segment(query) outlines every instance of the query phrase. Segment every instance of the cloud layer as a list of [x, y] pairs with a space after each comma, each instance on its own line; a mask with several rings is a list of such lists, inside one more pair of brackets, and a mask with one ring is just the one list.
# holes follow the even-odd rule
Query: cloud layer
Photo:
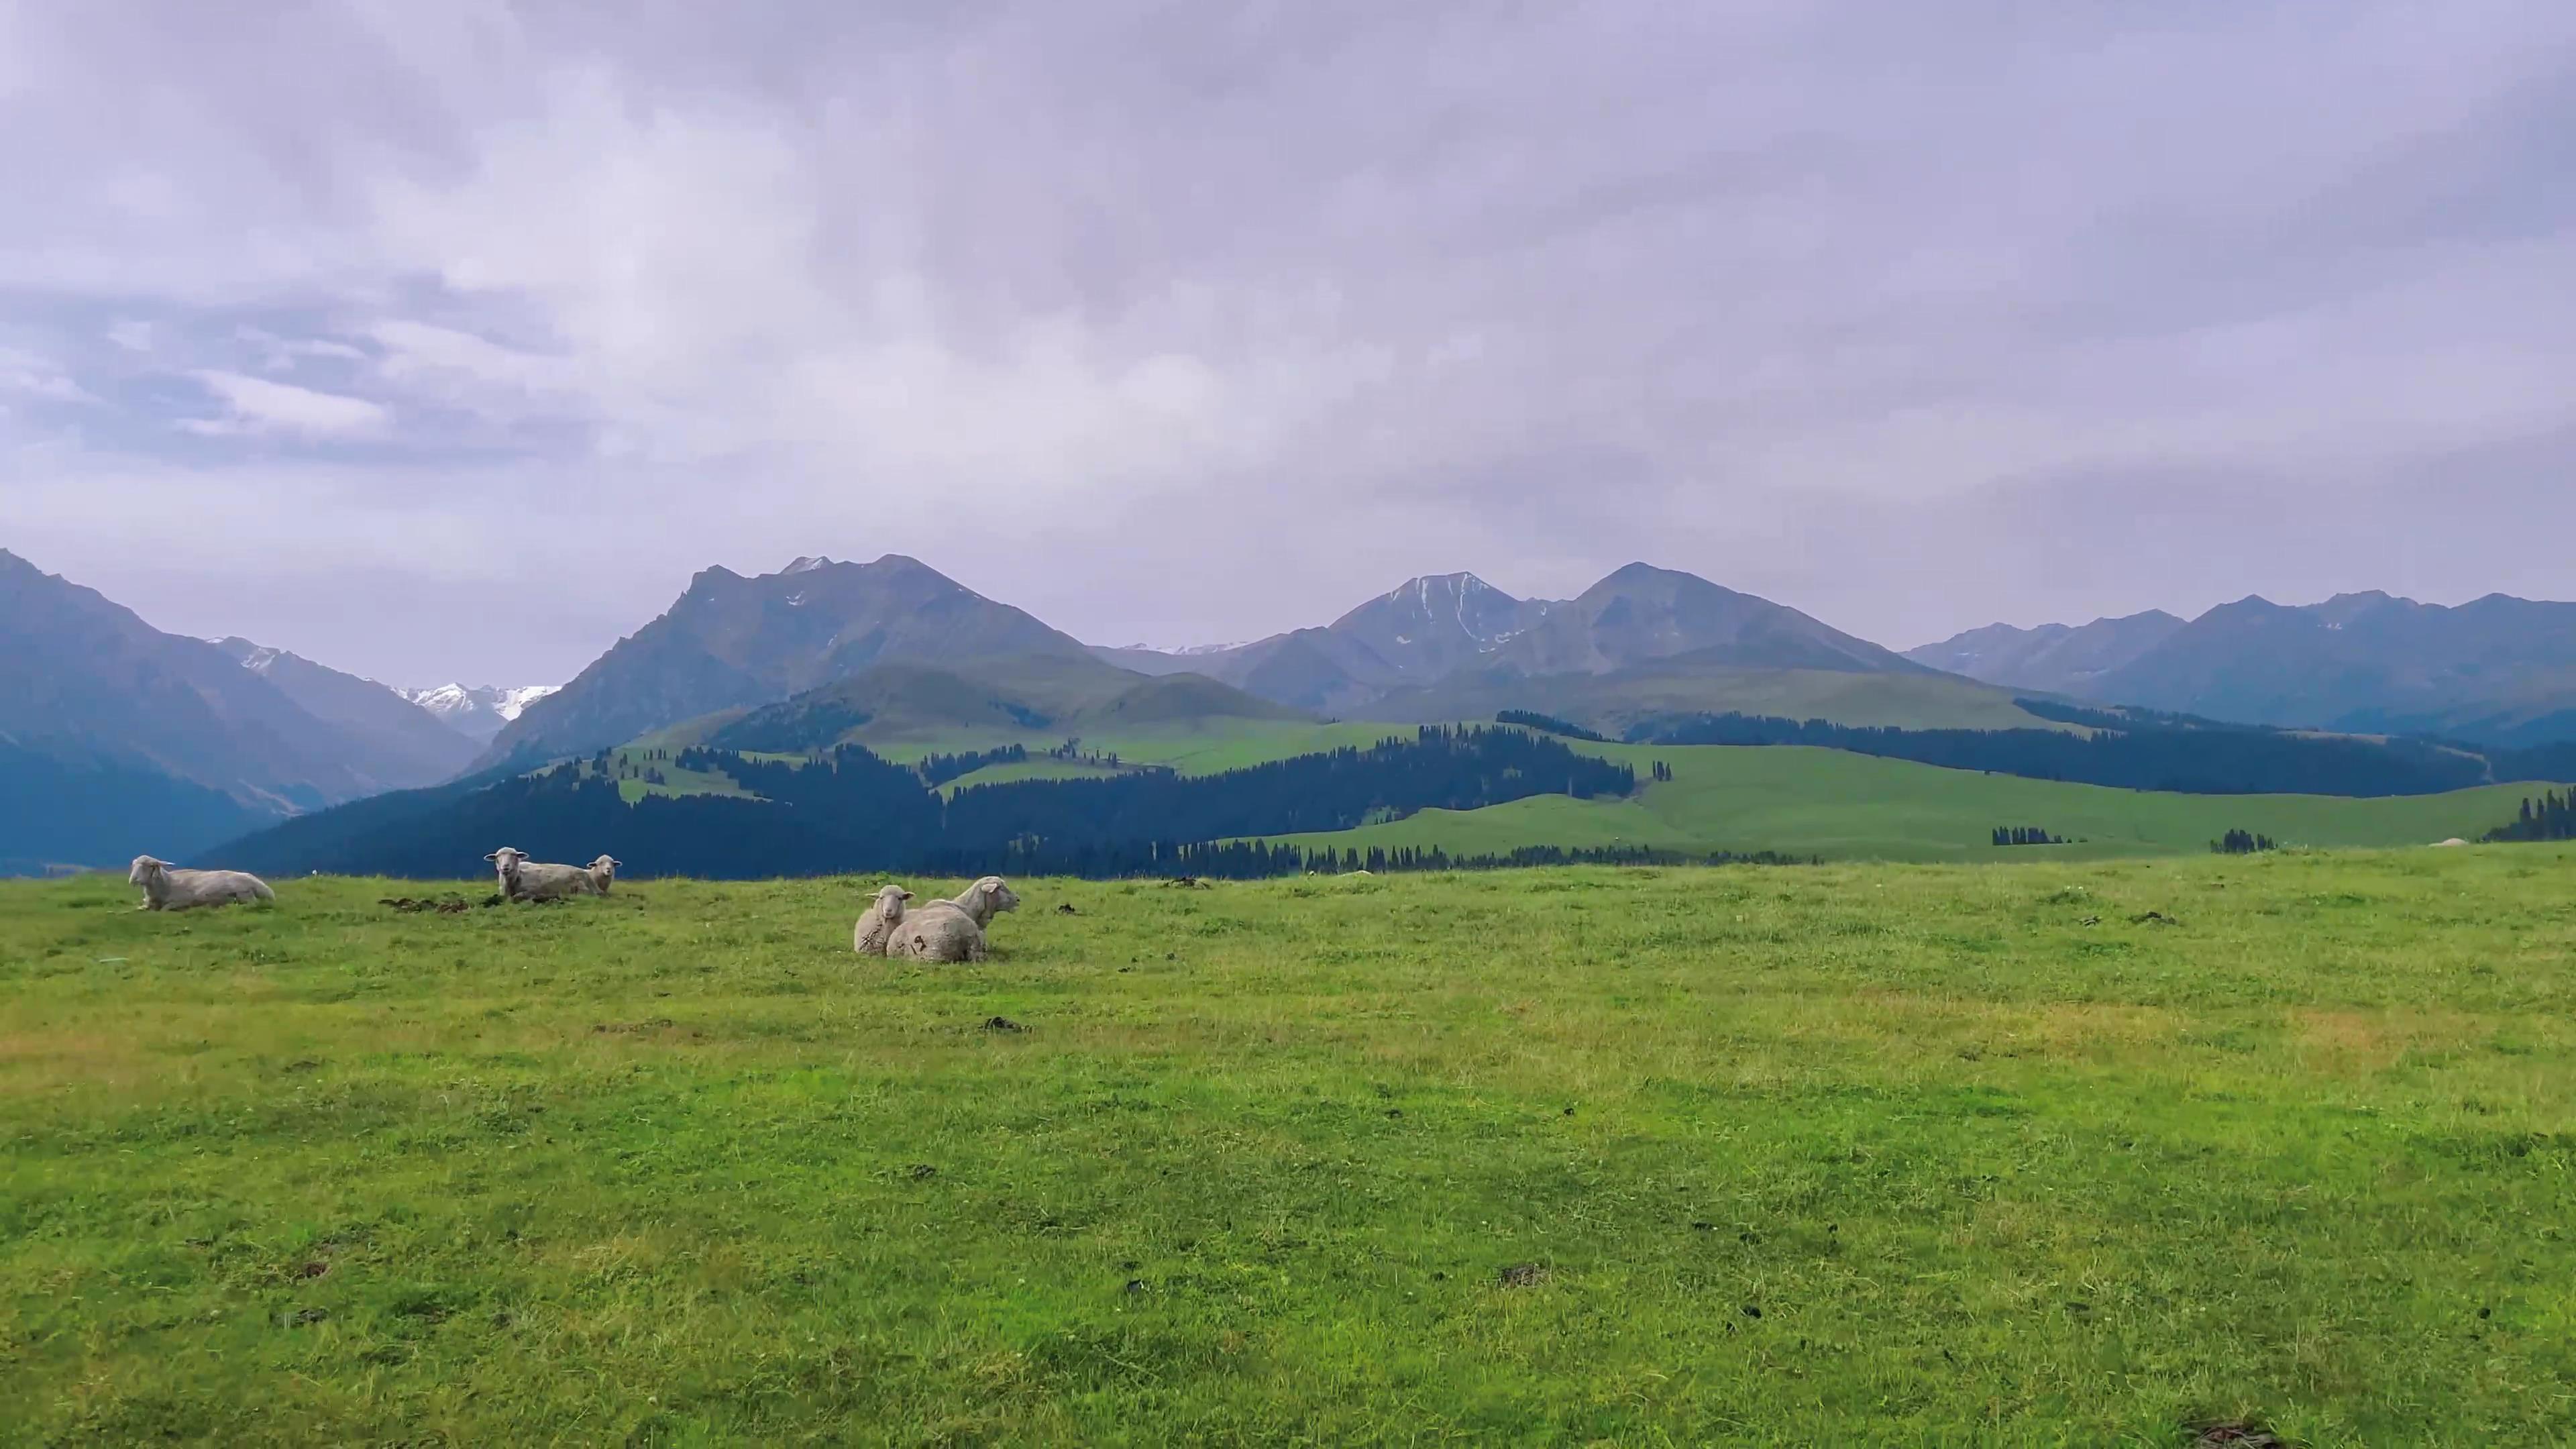
[[1900, 647], [1968, 626], [2378, 586], [2438, 598], [2576, 591], [2541, 539], [2576, 528], [2576, 115], [2576, 7], [2524, 2], [1972, 6], [1007, 3], [594, 7], [496, 4], [215, 7], [104, 1], [0, 10], [0, 191], [41, 199], [0, 234], [0, 543], [135, 604], [164, 628], [240, 633], [401, 681], [559, 679], [663, 606], [697, 567], [906, 552], [1091, 639], [1192, 643], [1315, 622], [1411, 573], [1469, 567], [1515, 592], [1561, 595], [1632, 557], [1699, 571]]

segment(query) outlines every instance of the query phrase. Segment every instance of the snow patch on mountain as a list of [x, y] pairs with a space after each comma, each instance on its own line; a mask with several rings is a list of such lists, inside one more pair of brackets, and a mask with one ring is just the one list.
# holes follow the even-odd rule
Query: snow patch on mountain
[[462, 733], [487, 742], [505, 725], [517, 719], [528, 707], [559, 690], [562, 686], [468, 687], [456, 682], [425, 689], [398, 688], [395, 692]]

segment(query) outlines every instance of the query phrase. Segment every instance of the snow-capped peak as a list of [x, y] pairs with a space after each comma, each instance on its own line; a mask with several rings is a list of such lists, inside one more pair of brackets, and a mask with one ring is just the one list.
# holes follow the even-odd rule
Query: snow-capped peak
[[800, 574], [832, 565], [835, 561], [825, 556], [800, 556], [791, 562], [781, 573], [787, 575]]
[[463, 717], [486, 712], [504, 722], [516, 720], [527, 707], [559, 690], [561, 686], [470, 687], [454, 682], [430, 688], [396, 690], [404, 698], [452, 724]]

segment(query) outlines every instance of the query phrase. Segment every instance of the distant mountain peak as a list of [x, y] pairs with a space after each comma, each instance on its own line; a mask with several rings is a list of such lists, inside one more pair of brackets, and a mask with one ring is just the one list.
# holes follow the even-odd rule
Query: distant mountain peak
[[915, 559], [888, 553], [866, 564], [802, 556], [779, 573], [747, 580], [719, 567], [701, 571], [675, 603], [501, 730], [482, 763], [563, 757], [630, 740], [663, 727], [725, 709], [763, 706], [855, 675], [881, 662], [954, 663], [1028, 656], [1089, 659], [1085, 646], [1018, 609], [986, 598]]

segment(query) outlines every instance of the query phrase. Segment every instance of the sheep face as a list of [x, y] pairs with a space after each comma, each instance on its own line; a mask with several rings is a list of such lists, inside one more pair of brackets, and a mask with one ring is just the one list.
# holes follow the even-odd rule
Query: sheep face
[[166, 871], [166, 863], [147, 854], [135, 858], [130, 866], [129, 883], [138, 886], [144, 885], [152, 878]]
[[987, 877], [977, 883], [986, 893], [986, 898], [992, 910], [997, 913], [1013, 910], [1020, 904], [1020, 899], [1000, 877]]

